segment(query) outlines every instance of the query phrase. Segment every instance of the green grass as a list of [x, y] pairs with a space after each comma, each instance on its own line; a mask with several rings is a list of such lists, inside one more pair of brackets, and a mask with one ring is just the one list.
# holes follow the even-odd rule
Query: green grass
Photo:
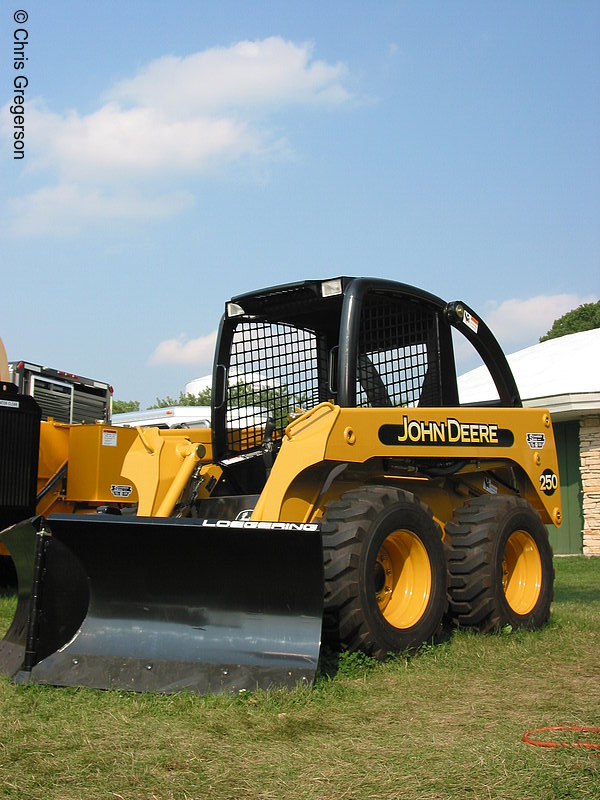
[[[600, 782], [600, 758], [592, 751], [572, 748], [544, 749], [521, 742], [524, 731], [546, 725], [600, 725], [600, 559], [567, 558], [556, 560], [556, 588], [550, 623], [540, 632], [507, 631], [490, 637], [460, 631], [440, 645], [424, 647], [415, 657], [398, 656], [379, 665], [359, 654], [342, 658], [334, 675], [321, 675], [313, 689], [212, 697], [183, 694], [164, 696], [13, 685], [7, 678], [0, 678], [0, 798], [8, 800], [188, 800], [199, 798], [330, 800], [430, 800], [495, 798], [505, 800], [598, 799]], [[11, 619], [14, 600], [0, 599], [0, 625]]]

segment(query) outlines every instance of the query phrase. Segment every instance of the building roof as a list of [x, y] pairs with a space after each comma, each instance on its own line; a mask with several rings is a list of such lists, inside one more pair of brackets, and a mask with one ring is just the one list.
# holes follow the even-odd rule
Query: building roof
[[[554, 418], [566, 419], [600, 413], [600, 328], [545, 341], [507, 356], [525, 406], [535, 406], [548, 408]], [[458, 377], [460, 403], [475, 403], [493, 400], [498, 396], [486, 366], [482, 366]]]

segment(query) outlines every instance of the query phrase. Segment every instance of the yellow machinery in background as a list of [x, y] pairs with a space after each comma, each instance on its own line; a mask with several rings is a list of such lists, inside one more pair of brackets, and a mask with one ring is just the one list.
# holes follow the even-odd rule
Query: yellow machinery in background
[[134, 484], [124, 480], [120, 473], [125, 456], [136, 438], [135, 429], [113, 427], [105, 424], [65, 424], [50, 420], [41, 422], [36, 513], [46, 515], [50, 513], [88, 513], [100, 506], [115, 504], [127, 506], [137, 503], [138, 497]]
[[[4, 346], [0, 339], [0, 528], [34, 514], [91, 512], [102, 505], [117, 502], [131, 505], [137, 502], [136, 488], [119, 480], [120, 470], [125, 455], [135, 437], [135, 432], [128, 430], [121, 432], [108, 424], [112, 399], [112, 388], [106, 383], [71, 373], [24, 361], [8, 362]], [[0, 543], [0, 557], [8, 554], [6, 547]]]
[[[234, 691], [312, 681], [322, 644], [383, 656], [434, 640], [444, 623], [487, 631], [507, 625], [537, 628], [548, 620], [553, 592], [552, 555], [545, 524], [561, 525], [559, 477], [552, 426], [547, 410], [522, 408], [518, 390], [502, 351], [484, 322], [464, 302], [448, 302], [412, 286], [384, 280], [344, 277], [279, 286], [234, 297], [227, 303], [219, 331], [213, 373], [211, 430], [112, 429], [105, 425], [53, 429], [52, 436], [69, 438], [67, 489], [61, 500], [72, 511], [100, 509], [103, 513], [38, 515], [1, 534], [17, 565], [21, 593], [14, 622], [0, 646], [0, 669], [20, 681], [158, 691]], [[498, 397], [479, 407], [460, 405], [452, 336], [461, 335], [475, 348], [491, 375]], [[40, 477], [49, 484], [62, 467], [58, 456]]]
[[2, 341], [0, 338], [0, 381], [5, 382], [9, 382], [9, 376], [8, 363], [5, 349]]

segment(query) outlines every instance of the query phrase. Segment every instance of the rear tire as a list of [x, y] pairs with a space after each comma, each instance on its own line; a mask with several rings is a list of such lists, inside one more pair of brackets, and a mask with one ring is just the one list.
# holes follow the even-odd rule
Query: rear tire
[[481, 496], [467, 503], [456, 511], [452, 521], [446, 525], [449, 575], [450, 613], [454, 625], [475, 627], [484, 632], [497, 630], [508, 624], [513, 627], [538, 628], [547, 622], [553, 597], [554, 574], [551, 549], [546, 529], [536, 511], [522, 498], [506, 496]]
[[361, 650], [377, 658], [383, 658], [390, 653], [414, 648], [438, 635], [447, 605], [447, 571], [441, 531], [428, 508], [409, 492], [388, 486], [368, 486], [345, 494], [327, 507], [322, 526], [324, 555], [325, 589], [324, 637], [327, 642], [351, 651]]

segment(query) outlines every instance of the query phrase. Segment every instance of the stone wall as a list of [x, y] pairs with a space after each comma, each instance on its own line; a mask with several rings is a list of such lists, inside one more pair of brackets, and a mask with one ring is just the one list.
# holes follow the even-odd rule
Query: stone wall
[[583, 541], [583, 554], [589, 556], [600, 556], [600, 415], [582, 417], [580, 424], [580, 443], [581, 473], [583, 497], [583, 516], [584, 520]]

